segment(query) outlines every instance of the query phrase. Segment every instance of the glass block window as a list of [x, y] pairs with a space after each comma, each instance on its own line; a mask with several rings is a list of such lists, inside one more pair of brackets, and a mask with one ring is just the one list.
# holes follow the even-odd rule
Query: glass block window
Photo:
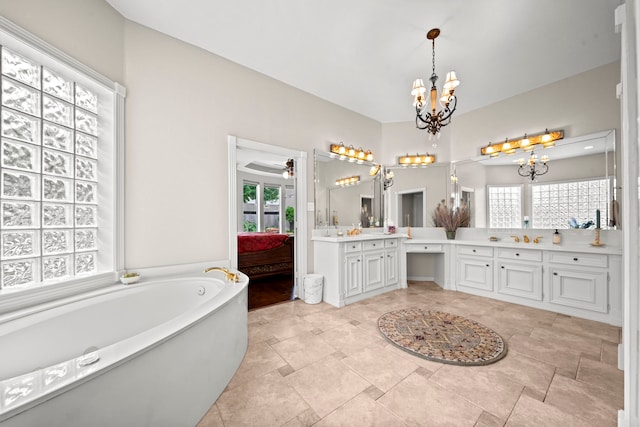
[[489, 228], [522, 228], [522, 186], [488, 186], [488, 213], [490, 221]]
[[610, 178], [601, 179], [543, 184], [531, 184], [532, 228], [571, 228], [571, 218], [575, 219], [575, 224], [581, 225], [592, 221], [594, 225], [590, 228], [595, 227], [596, 219], [596, 209], [601, 211], [601, 228], [608, 229], [610, 190]]
[[[58, 70], [51, 60], [41, 63], [25, 53], [33, 50], [10, 47], [2, 45], [0, 49], [0, 148], [0, 290], [12, 290], [94, 275], [100, 272], [101, 243], [108, 240], [112, 244], [112, 237], [104, 239], [101, 221], [104, 198], [101, 193], [113, 194], [108, 172], [112, 172], [112, 165], [104, 169], [101, 146], [113, 146], [112, 130], [105, 133], [101, 128], [103, 121], [113, 122], [113, 108], [103, 109], [102, 89], [96, 90], [83, 79], [66, 72], [67, 67], [62, 64]], [[104, 204], [113, 207], [112, 199]]]

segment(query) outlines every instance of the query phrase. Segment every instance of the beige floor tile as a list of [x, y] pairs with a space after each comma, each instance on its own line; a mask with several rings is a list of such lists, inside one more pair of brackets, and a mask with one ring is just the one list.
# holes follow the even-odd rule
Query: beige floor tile
[[197, 425], [197, 427], [224, 427], [224, 424], [220, 415], [217, 405], [213, 405]]
[[616, 343], [612, 343], [607, 341], [603, 341], [601, 356], [601, 361], [610, 365], [618, 367], [618, 357], [619, 345]]
[[504, 427], [505, 422], [497, 417], [485, 411], [484, 411], [479, 418], [474, 426], [475, 427]]
[[619, 397], [618, 401], [613, 403], [619, 404], [623, 401], [624, 375], [624, 371], [620, 370], [613, 366], [601, 362], [597, 362], [583, 358], [579, 365], [576, 380], [603, 388], [609, 391]]
[[577, 334], [602, 339], [614, 343], [619, 343], [620, 341], [621, 328], [611, 325], [590, 320], [573, 317], [557, 317], [553, 324], [553, 327], [572, 332]]
[[613, 426], [617, 426], [617, 411], [621, 408], [622, 404], [616, 404], [617, 398], [613, 393], [609, 392], [604, 389], [575, 380], [572, 380], [556, 374], [551, 384], [545, 400], [545, 404], [553, 405], [564, 412], [584, 419], [599, 427]]
[[350, 355], [358, 352], [365, 348], [372, 347], [384, 347], [386, 340], [381, 336], [376, 336], [366, 332], [361, 328], [350, 323], [347, 323], [322, 333], [319, 336], [328, 343], [345, 354]]
[[418, 368], [418, 365], [409, 361], [408, 359], [398, 358], [395, 353], [383, 348], [374, 348], [366, 348], [342, 360], [342, 362], [375, 386], [385, 392], [387, 391]]
[[316, 427], [352, 427], [356, 426], [379, 427], [386, 427], [390, 426], [399, 427], [407, 425], [401, 419], [373, 400], [363, 393], [357, 396], [330, 414], [321, 421], [313, 426]]
[[464, 367], [448, 365], [435, 372], [428, 380], [435, 383], [445, 388], [456, 393], [488, 412], [503, 420], [507, 419], [524, 388], [522, 384], [516, 382], [499, 372], [481, 367]]
[[318, 328], [324, 331], [326, 331], [354, 320], [355, 319], [350, 318], [347, 313], [343, 314], [340, 309], [336, 308], [331, 309], [301, 317], [306, 321], [315, 328]]
[[508, 344], [509, 349], [555, 366], [576, 373], [579, 360], [580, 353], [569, 349], [565, 346], [561, 346], [556, 344], [538, 340], [522, 335], [516, 334], [509, 339]]
[[294, 418], [282, 425], [282, 427], [309, 427], [315, 424], [322, 419], [311, 409], [307, 409], [309, 410], [303, 412], [299, 414]]
[[518, 401], [511, 415], [506, 424], [506, 427], [597, 427], [591, 424], [586, 421], [566, 413], [559, 409], [527, 396], [523, 395]]
[[488, 369], [496, 372], [500, 372], [515, 381], [533, 390], [539, 395], [545, 395], [553, 377], [555, 370], [554, 366], [533, 358], [529, 357], [514, 350], [509, 349], [507, 355], [499, 361], [488, 366]]
[[263, 342], [250, 344], [243, 360], [228, 386], [228, 388], [232, 388], [236, 387], [244, 382], [248, 381], [287, 365], [287, 364], [270, 346]]
[[287, 363], [297, 370], [309, 364], [319, 360], [336, 351], [335, 347], [330, 345], [318, 335], [308, 332], [277, 343], [271, 346]]
[[296, 417], [301, 413], [309, 409], [308, 405], [292, 387], [276, 372], [272, 372], [245, 383], [238, 387], [226, 391], [221, 395], [216, 404], [225, 427], [238, 426], [279, 426]]
[[599, 358], [602, 344], [602, 340], [598, 338], [590, 337], [573, 333], [569, 331], [551, 327], [552, 328], [534, 328], [530, 335], [531, 338], [555, 344], [560, 346], [564, 346], [576, 351], [592, 355]]
[[308, 322], [297, 316], [292, 316], [279, 319], [270, 322], [262, 326], [262, 332], [266, 335], [275, 337], [279, 341], [283, 341], [289, 338], [309, 332], [315, 329]]
[[463, 398], [459, 395], [446, 389], [415, 373], [410, 375], [383, 396], [379, 398], [378, 402], [409, 425], [414, 426], [445, 426], [458, 427], [473, 426], [484, 411]]
[[286, 381], [300, 394], [308, 404], [320, 417], [324, 417], [372, 385], [356, 374], [340, 361], [332, 357], [326, 357], [286, 377]]
[[442, 363], [429, 360], [415, 355], [400, 348], [394, 344], [389, 341], [385, 347], [386, 349], [395, 355], [395, 357], [402, 358], [421, 367], [422, 367], [433, 373], [440, 369], [446, 365]]

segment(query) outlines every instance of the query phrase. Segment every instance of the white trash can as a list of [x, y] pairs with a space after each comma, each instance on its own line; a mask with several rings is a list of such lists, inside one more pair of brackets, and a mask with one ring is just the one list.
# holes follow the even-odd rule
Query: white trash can
[[304, 301], [309, 304], [316, 304], [322, 302], [323, 290], [323, 276], [318, 274], [309, 274], [304, 277], [303, 283], [304, 295]]

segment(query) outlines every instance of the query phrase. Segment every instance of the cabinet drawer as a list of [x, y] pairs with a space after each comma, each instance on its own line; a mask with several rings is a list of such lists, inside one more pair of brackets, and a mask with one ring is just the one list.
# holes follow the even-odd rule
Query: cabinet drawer
[[385, 245], [384, 243], [385, 248], [394, 248], [398, 247], [398, 240], [396, 239], [388, 239], [386, 240], [385, 241]]
[[550, 252], [549, 258], [549, 262], [559, 264], [581, 266], [606, 268], [608, 265], [608, 260], [607, 255], [601, 254], [579, 253], [557, 252]]
[[442, 244], [424, 244], [408, 243], [405, 244], [406, 252], [411, 253], [420, 253], [439, 252], [443, 252], [443, 248]]
[[362, 248], [362, 242], [352, 242], [350, 243], [345, 243], [344, 252], [347, 253], [360, 252]]
[[531, 261], [538, 262], [542, 261], [542, 252], [535, 250], [524, 250], [512, 248], [497, 248], [497, 257], [501, 259], [512, 260]]
[[459, 255], [467, 255], [487, 257], [493, 257], [493, 247], [473, 246], [458, 246], [457, 251]]
[[371, 240], [369, 241], [364, 241], [362, 242], [363, 246], [363, 250], [367, 250], [380, 249], [384, 248], [384, 240]]

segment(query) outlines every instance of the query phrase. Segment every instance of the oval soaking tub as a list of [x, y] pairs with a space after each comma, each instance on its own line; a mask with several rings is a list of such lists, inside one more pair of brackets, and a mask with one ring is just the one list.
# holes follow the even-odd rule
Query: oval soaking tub
[[203, 276], [160, 279], [128, 286], [119, 285], [0, 317], [0, 426], [195, 426], [223, 391], [242, 361], [247, 348], [247, 276], [240, 274], [240, 281], [236, 283], [221, 279], [219, 273]]

